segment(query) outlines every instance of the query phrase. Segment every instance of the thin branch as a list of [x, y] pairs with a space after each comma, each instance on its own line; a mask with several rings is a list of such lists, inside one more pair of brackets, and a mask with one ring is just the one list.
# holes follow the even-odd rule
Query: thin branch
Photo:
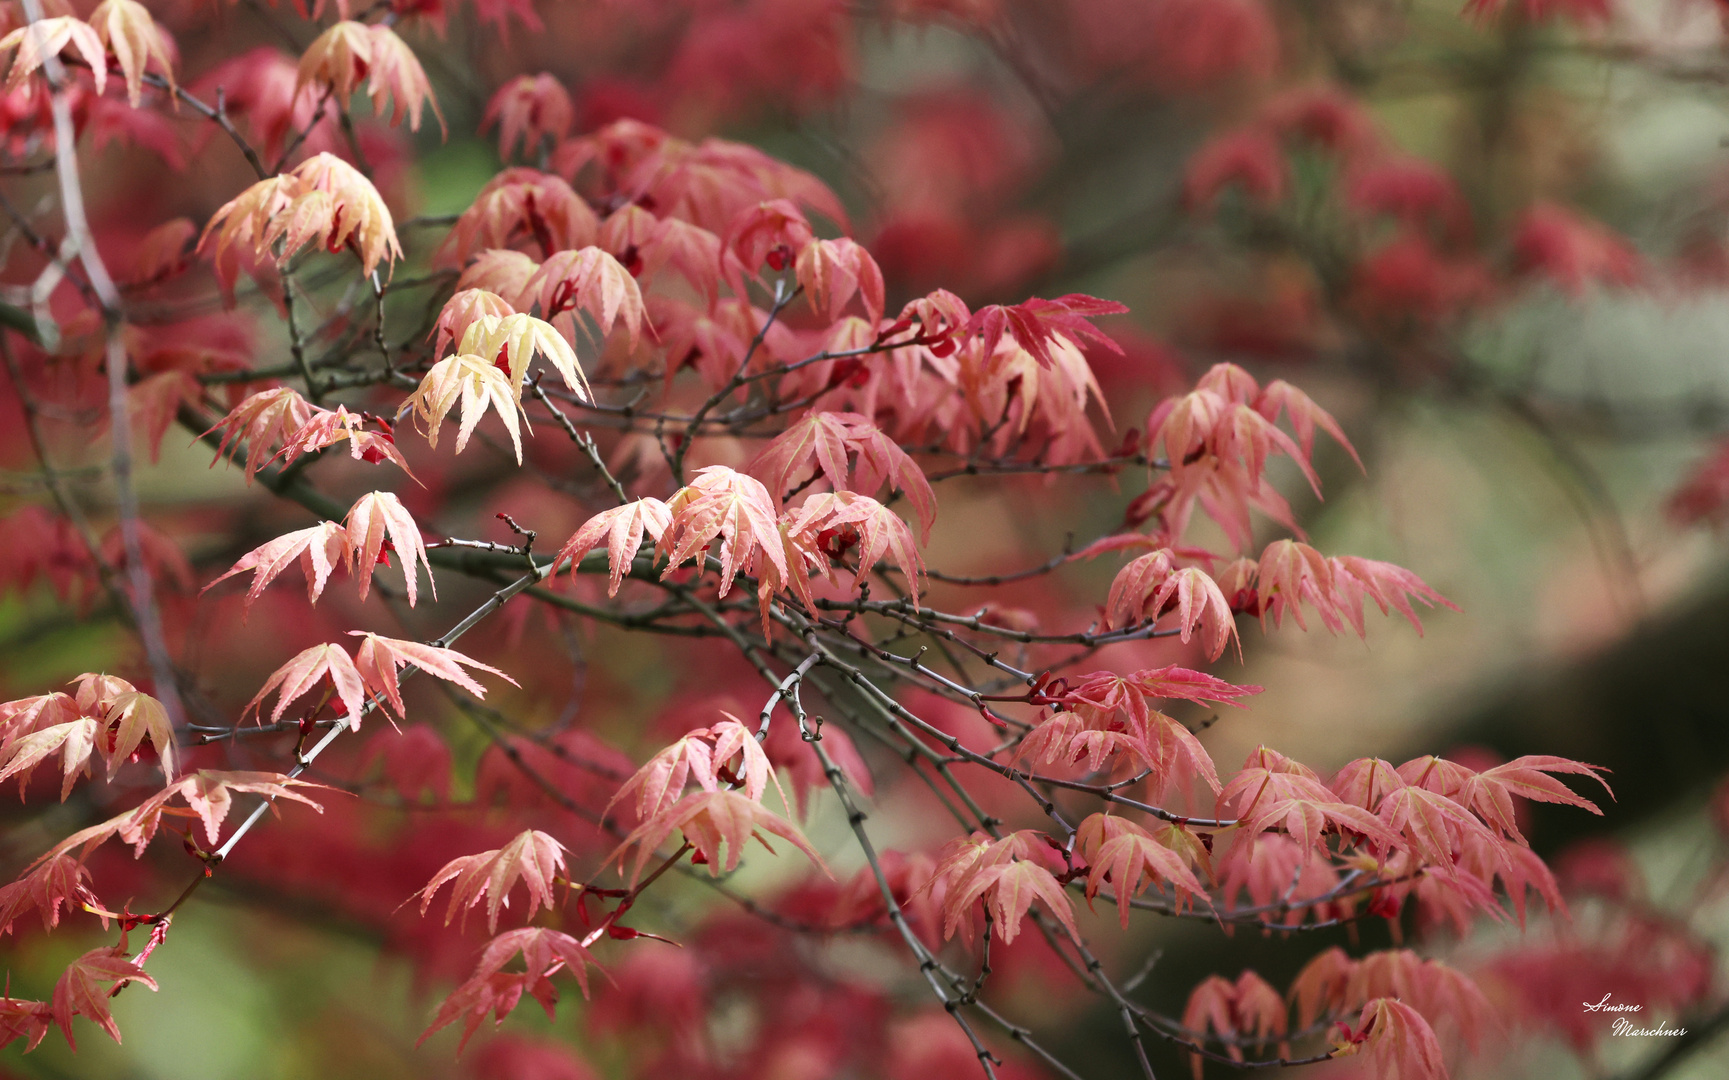
[[[105, 349], [109, 418], [112, 444], [111, 469], [116, 489], [119, 523], [137, 628], [152, 672], [155, 692], [173, 722], [184, 721], [184, 711], [155, 602], [151, 576], [142, 552], [139, 503], [133, 481], [130, 411], [127, 398], [129, 365], [124, 338], [124, 318], [121, 297], [97, 249], [84, 207], [71, 105], [65, 91], [66, 72], [56, 56], [38, 40], [51, 90], [51, 109], [54, 122], [56, 169], [68, 237], [76, 246], [77, 256], [100, 303], [106, 332]], [[42, 0], [24, 0], [25, 12], [35, 34], [41, 35]]]
[[691, 417], [689, 433], [679, 444], [669, 462], [675, 482], [682, 485], [684, 481], [684, 460], [696, 436], [696, 432], [708, 414], [748, 381], [746, 375], [750, 364], [780, 314], [793, 299], [802, 293], [802, 286], [787, 290], [785, 280], [776, 280], [774, 301], [761, 327], [751, 341], [731, 379], [704, 402]]
[[585, 453], [591, 464], [606, 482], [621, 506], [632, 501], [620, 482], [609, 469], [592, 437], [585, 432], [579, 431], [567, 415], [554, 404], [541, 384], [543, 373], [538, 372], [528, 385], [531, 392], [542, 405], [547, 408], [570, 439]]
[[[436, 647], [447, 647], [514, 596], [551, 573], [553, 565], [549, 564], [544, 568], [525, 575], [496, 592], [443, 635], [428, 643]], [[225, 859], [244, 836], [254, 827], [274, 802], [263, 798], [215, 853], [217, 860]], [[297, 755], [297, 762], [286, 775], [291, 779], [300, 776], [335, 739], [348, 729], [348, 725], [335, 725], [310, 749]], [[381, 706], [383, 700], [382, 695], [374, 695], [364, 703], [360, 715], [351, 720], [356, 727], [362, 718]], [[420, 669], [412, 663], [403, 669], [399, 679], [407, 679]]]

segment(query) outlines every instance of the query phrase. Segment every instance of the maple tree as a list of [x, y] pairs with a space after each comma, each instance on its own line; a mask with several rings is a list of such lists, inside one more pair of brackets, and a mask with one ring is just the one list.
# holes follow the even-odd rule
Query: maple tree
[[[1572, 299], [1654, 274], [1629, 243], [1576, 208], [1534, 196], [1480, 232], [1462, 180], [1400, 149], [1353, 91], [1301, 77], [1273, 4], [1252, 0], [969, 2], [661, 4], [601, 13], [521, 0], [221, 5], [222, 31], [195, 4], [8, 0], [2, 6], [5, 251], [6, 462], [39, 483], [0, 518], [0, 583], [105, 633], [62, 687], [42, 678], [0, 706], [0, 782], [15, 782], [24, 808], [0, 886], [0, 935], [103, 938], [39, 988], [0, 995], [0, 1043], [31, 1052], [81, 1016], [120, 1043], [112, 1000], [133, 983], [172, 1000], [162, 963], [214, 890], [290, 914], [298, 896], [364, 928], [428, 990], [415, 1052], [445, 1076], [597, 1076], [571, 1045], [518, 1032], [525, 993], [562, 1029], [576, 1010], [609, 1075], [1078, 1077], [1072, 1003], [1108, 1017], [1128, 1065], [1150, 1080], [1163, 1053], [1195, 1070], [1301, 1065], [1428, 1080], [1495, 1059], [1516, 1023], [1592, 1050], [1572, 1003], [1597, 978], [1677, 1013], [1712, 1000], [1709, 951], [1687, 921], [1645, 903], [1633, 868], [1592, 848], [1553, 871], [1528, 836], [1532, 802], [1598, 816], [1614, 796], [1606, 767], [1553, 754], [1351, 756], [1318, 770], [1268, 745], [1219, 761], [1210, 735], [1264, 693], [1235, 672], [1265, 636], [1313, 632], [1367, 641], [1466, 616], [1416, 568], [1348, 552], [1304, 530], [1312, 506], [1378, 465], [1292, 369], [1336, 335], [1411, 371], [1448, 368], [1465, 318], [1539, 282]], [[979, 42], [1058, 128], [1090, 93], [1135, 103], [1234, 100], [1187, 139], [1164, 194], [1196, 245], [1232, 250], [1262, 287], [1185, 313], [1194, 365], [1134, 327], [1135, 305], [1055, 286], [1086, 274], [1085, 246], [1020, 208], [1050, 150], [987, 95], [911, 93], [879, 135], [869, 215], [854, 187], [717, 132], [836, 105], [861, 61], [867, 20]], [[1286, 978], [1245, 969], [1159, 990], [1143, 927], [1185, 920], [1215, 936], [1281, 935], [1317, 943]], [[1469, 4], [1456, 32], [1573, 41], [1609, 18], [1597, 0]], [[1404, 934], [1564, 924], [1575, 885], [1607, 930], [1595, 939], [1513, 939], [1476, 964], [1406, 948]], [[418, 213], [417, 167], [496, 129], [496, 158], [448, 214]], [[1718, 450], [1674, 491], [1669, 512], [1683, 526], [1729, 517], [1729, 453]], [[141, 477], [191, 484], [174, 442], [196, 444], [221, 491], [180, 516]], [[99, 151], [144, 177], [185, 176], [183, 192], [117, 193], [95, 183]], [[582, 39], [597, 72], [579, 81], [533, 68], [554, 42]]]

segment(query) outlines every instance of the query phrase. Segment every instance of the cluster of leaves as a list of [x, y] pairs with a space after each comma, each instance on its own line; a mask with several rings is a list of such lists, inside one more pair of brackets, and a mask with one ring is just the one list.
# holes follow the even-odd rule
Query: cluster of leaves
[[17, 778], [21, 796], [35, 767], [58, 753], [61, 760], [63, 802], [80, 774], [88, 776], [98, 751], [110, 777], [120, 765], [133, 758], [146, 739], [160, 760], [162, 771], [170, 782], [174, 777], [174, 736], [168, 714], [160, 702], [118, 677], [86, 673], [76, 681], [73, 695], [59, 691], [0, 705], [0, 781]]

